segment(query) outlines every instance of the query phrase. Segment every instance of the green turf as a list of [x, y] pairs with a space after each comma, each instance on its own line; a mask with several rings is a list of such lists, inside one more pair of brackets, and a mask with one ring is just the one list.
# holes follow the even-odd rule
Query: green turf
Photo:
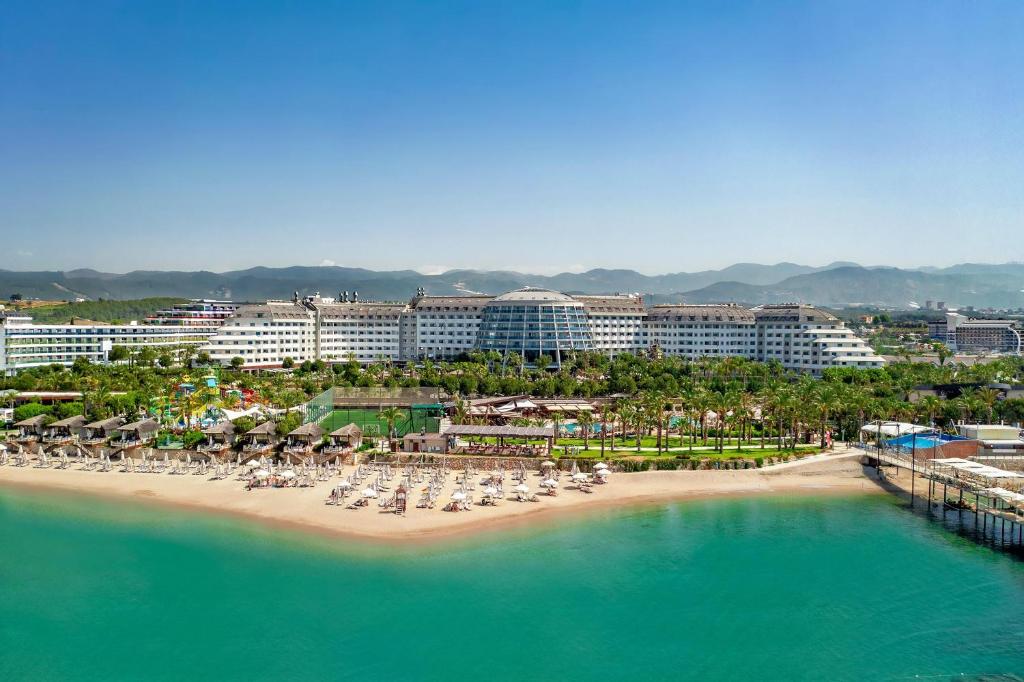
[[[351, 423], [355, 423], [362, 429], [365, 436], [384, 436], [387, 432], [387, 423], [379, 417], [379, 409], [352, 408], [350, 409], [335, 409], [320, 422], [320, 426], [328, 433]], [[429, 410], [412, 410], [407, 408], [403, 411], [406, 417], [395, 424], [399, 438], [411, 432], [418, 432], [425, 430], [429, 433], [436, 433], [439, 429], [439, 421]]]

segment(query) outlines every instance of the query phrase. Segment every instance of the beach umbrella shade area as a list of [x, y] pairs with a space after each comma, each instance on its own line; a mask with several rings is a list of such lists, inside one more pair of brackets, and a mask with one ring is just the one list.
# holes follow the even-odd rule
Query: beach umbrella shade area
[[543, 481], [540, 485], [549, 488], [553, 488], [557, 487], [558, 483], [556, 480], [550, 478]]
[[376, 490], [372, 488], [367, 488], [362, 491], [363, 497], [368, 498], [375, 498], [379, 495]]
[[529, 488], [530, 487], [525, 484], [520, 484], [516, 486], [516, 491], [520, 492], [525, 493], [529, 492]]
[[600, 470], [596, 471], [596, 475], [603, 478], [607, 477], [610, 473], [611, 472], [607, 469], [598, 469]]
[[461, 501], [466, 499], [466, 494], [460, 491], [456, 491], [452, 496], [452, 499], [456, 501]]
[[603, 462], [599, 462], [594, 465], [594, 469], [597, 470], [607, 470], [608, 466], [604, 463]]
[[266, 478], [269, 476], [269, 472], [264, 469], [258, 469], [253, 472], [253, 475], [258, 478]]

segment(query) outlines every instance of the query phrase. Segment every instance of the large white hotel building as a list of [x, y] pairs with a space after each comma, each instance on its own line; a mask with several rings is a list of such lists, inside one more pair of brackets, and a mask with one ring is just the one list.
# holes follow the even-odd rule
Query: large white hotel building
[[420, 292], [406, 304], [359, 301], [344, 294], [335, 299], [316, 296], [248, 305], [214, 301], [195, 301], [162, 311], [141, 323], [117, 325], [77, 320], [64, 324], [36, 324], [28, 316], [0, 313], [0, 373], [12, 374], [23, 368], [54, 364], [70, 365], [79, 357], [104, 363], [114, 345], [174, 350], [190, 344], [209, 353], [213, 361], [228, 364], [238, 357], [250, 369], [281, 367], [287, 357], [297, 363], [312, 359], [332, 363], [453, 359], [474, 349], [518, 354], [529, 363], [546, 354], [556, 368], [570, 352], [591, 351], [608, 354], [649, 353], [688, 358], [738, 356], [761, 361], [777, 360], [785, 367], [818, 375], [828, 367], [881, 367], [884, 361], [836, 317], [807, 305], [767, 305], [749, 309], [734, 304], [645, 306], [639, 295], [573, 296], [543, 289], [525, 288], [498, 296], [428, 296]]
[[646, 308], [639, 296], [571, 296], [547, 290], [527, 288], [496, 296], [416, 296], [407, 303], [382, 303], [311, 297], [241, 307], [205, 345], [213, 360], [226, 364], [238, 356], [247, 368], [279, 368], [285, 359], [343, 362], [353, 359], [364, 365], [382, 360], [401, 361], [453, 359], [472, 350], [516, 353], [530, 363], [543, 353], [558, 367], [566, 353], [591, 350], [611, 355], [622, 353], [652, 353], [689, 358], [737, 356], [763, 361], [778, 360], [784, 367], [816, 374], [829, 367], [881, 367], [885, 362], [835, 316], [807, 305], [766, 305], [751, 309], [733, 305], [659, 305]]

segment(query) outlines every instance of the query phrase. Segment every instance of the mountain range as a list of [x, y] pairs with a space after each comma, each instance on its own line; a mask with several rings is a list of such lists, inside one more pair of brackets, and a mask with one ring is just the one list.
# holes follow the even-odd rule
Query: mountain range
[[905, 308], [923, 307], [925, 300], [945, 301], [948, 306], [1024, 307], [1024, 264], [961, 264], [943, 268], [904, 269], [892, 267], [865, 267], [854, 263], [838, 262], [819, 267], [787, 263], [768, 265], [741, 263], [721, 269], [650, 276], [629, 269], [599, 269], [546, 276], [507, 271], [454, 270], [427, 276], [412, 270], [382, 271], [334, 266], [259, 267], [220, 273], [205, 271], [134, 271], [119, 275], [87, 269], [64, 271], [0, 271], [0, 295], [5, 299], [17, 293], [27, 299], [134, 299], [159, 296], [255, 301], [321, 292], [326, 297], [357, 290], [363, 300], [408, 300], [420, 286], [430, 294], [454, 294], [472, 292], [495, 294], [524, 286], [538, 286], [571, 293], [643, 293], [649, 302], [735, 302], [744, 304], [802, 302], [826, 306], [860, 305]]

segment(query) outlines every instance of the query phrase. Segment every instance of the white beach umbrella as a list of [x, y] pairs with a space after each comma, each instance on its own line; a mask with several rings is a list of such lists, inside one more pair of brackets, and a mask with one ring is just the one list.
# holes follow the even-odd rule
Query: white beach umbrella
[[549, 478], [542, 482], [542, 484], [546, 487], [551, 487], [549, 488], [557, 487], [558, 484], [556, 480]]
[[542, 462], [541, 466], [544, 467], [550, 468], [555, 466], [555, 462], [548, 460], [543, 462]]
[[291, 479], [296, 477], [296, 473], [291, 470], [286, 470], [280, 473], [281, 478]]
[[452, 495], [452, 499], [457, 501], [461, 501], [465, 499], [467, 495], [463, 492], [461, 491], [457, 491]]
[[255, 471], [252, 474], [258, 478], [265, 478], [270, 475], [268, 471], [264, 469], [259, 469]]
[[376, 490], [370, 487], [368, 487], [362, 491], [363, 497], [370, 498], [375, 498], [379, 495]]
[[524, 493], [529, 492], [529, 486], [525, 484], [520, 484], [516, 486], [516, 491]]
[[607, 477], [610, 473], [611, 472], [607, 469], [601, 469], [597, 471], [596, 470], [596, 475], [602, 477], [602, 478]]
[[342, 480], [338, 485], [337, 487], [344, 489], [349, 489], [353, 487], [351, 483], [350, 482], [346, 480]]
[[602, 462], [599, 462], [594, 465], [594, 469], [597, 470], [603, 470], [609, 468], [606, 464]]
[[497, 493], [498, 492], [496, 488], [492, 486], [487, 486], [483, 491], [484, 494], [489, 495], [496, 495]]
[[572, 476], [572, 480], [577, 481], [584, 481], [588, 478], [586, 474], [581, 472], [580, 472], [578, 473], [577, 473]]

